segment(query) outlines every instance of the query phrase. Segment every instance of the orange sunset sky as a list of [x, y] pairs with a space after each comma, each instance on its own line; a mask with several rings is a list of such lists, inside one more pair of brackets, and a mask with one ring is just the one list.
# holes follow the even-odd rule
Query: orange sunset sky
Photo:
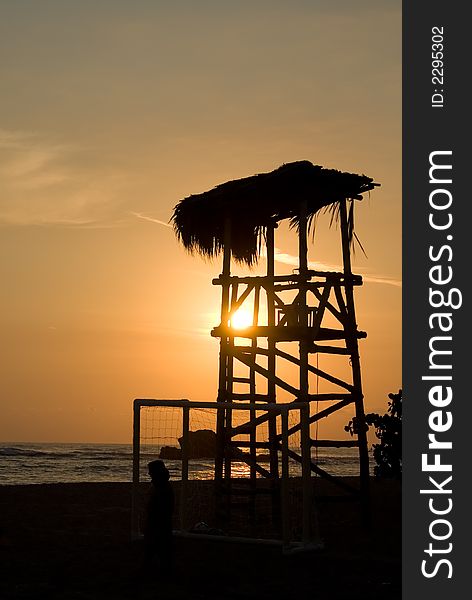
[[[218, 342], [208, 334], [217, 321], [220, 290], [210, 282], [221, 270], [220, 260], [210, 264], [185, 253], [167, 223], [178, 200], [206, 190], [221, 182], [271, 170], [285, 162], [305, 159], [325, 167], [366, 174], [382, 185], [356, 204], [356, 230], [369, 258], [356, 250], [353, 271], [364, 275], [365, 285], [356, 290], [358, 324], [369, 336], [360, 343], [366, 410], [385, 412], [387, 395], [401, 388], [401, 3], [397, 1], [217, 1], [28, 0], [0, 4], [0, 43], [3, 67], [0, 79], [0, 268], [1, 280], [0, 441], [128, 442], [131, 438], [132, 401], [134, 397], [216, 399]], [[322, 217], [309, 255], [314, 264], [339, 265], [339, 231]], [[296, 240], [284, 225], [277, 231], [278, 273], [291, 272], [290, 257], [296, 253]], [[343, 425], [351, 413], [342, 414]]]

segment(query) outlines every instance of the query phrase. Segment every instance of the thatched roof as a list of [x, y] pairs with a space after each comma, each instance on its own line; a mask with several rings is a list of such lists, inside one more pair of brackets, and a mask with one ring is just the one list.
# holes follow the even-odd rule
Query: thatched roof
[[251, 265], [258, 261], [261, 240], [269, 223], [289, 218], [292, 226], [298, 226], [301, 201], [307, 201], [309, 223], [312, 225], [319, 210], [325, 208], [335, 213], [342, 199], [361, 200], [363, 194], [378, 185], [370, 177], [323, 168], [308, 161], [298, 161], [285, 164], [271, 172], [223, 183], [204, 193], [192, 195], [180, 201], [176, 206], [171, 220], [177, 237], [188, 251], [207, 257], [216, 256], [223, 249], [225, 224], [227, 217], [231, 223], [231, 248], [233, 257], [238, 261]]

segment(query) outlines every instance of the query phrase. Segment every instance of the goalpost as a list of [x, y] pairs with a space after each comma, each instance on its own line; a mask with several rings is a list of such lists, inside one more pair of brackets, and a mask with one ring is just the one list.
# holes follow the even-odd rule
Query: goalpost
[[[146, 496], [149, 486], [147, 463], [158, 458], [163, 460], [170, 472], [176, 500], [174, 524], [176, 534], [230, 541], [250, 541], [265, 544], [280, 544], [285, 551], [319, 547], [318, 526], [312, 486], [309, 404], [301, 402], [284, 403], [206, 402], [175, 400], [135, 399], [133, 410], [132, 538], [140, 538]], [[275, 452], [278, 458], [276, 469], [266, 464]], [[222, 435], [219, 425], [223, 417], [227, 426]], [[219, 476], [215, 464], [219, 463], [223, 468]]]

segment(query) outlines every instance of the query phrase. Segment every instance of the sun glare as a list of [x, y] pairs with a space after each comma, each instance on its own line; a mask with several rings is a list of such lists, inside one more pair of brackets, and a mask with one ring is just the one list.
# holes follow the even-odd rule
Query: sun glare
[[231, 326], [236, 329], [244, 329], [252, 325], [253, 316], [251, 312], [245, 308], [240, 308], [235, 312], [231, 318]]

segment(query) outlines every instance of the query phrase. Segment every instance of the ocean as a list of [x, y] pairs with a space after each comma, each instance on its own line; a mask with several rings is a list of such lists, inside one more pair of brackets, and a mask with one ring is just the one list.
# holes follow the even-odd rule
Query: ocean
[[[7, 485], [82, 482], [130, 482], [132, 478], [132, 446], [128, 444], [35, 443], [2, 442], [0, 446], [0, 485]], [[357, 450], [353, 448], [319, 448], [317, 462], [322, 468], [335, 475], [358, 475], [358, 467]], [[200, 459], [189, 461], [189, 479], [211, 479], [213, 471], [213, 460]], [[159, 451], [157, 447], [146, 447], [141, 456], [140, 476], [143, 481], [148, 481], [146, 465], [151, 460], [158, 458]], [[172, 480], [180, 480], [180, 461], [166, 460], [166, 464], [170, 471]], [[244, 476], [248, 469], [245, 463], [234, 463], [234, 475]], [[297, 466], [294, 464], [292, 473], [296, 474]]]

